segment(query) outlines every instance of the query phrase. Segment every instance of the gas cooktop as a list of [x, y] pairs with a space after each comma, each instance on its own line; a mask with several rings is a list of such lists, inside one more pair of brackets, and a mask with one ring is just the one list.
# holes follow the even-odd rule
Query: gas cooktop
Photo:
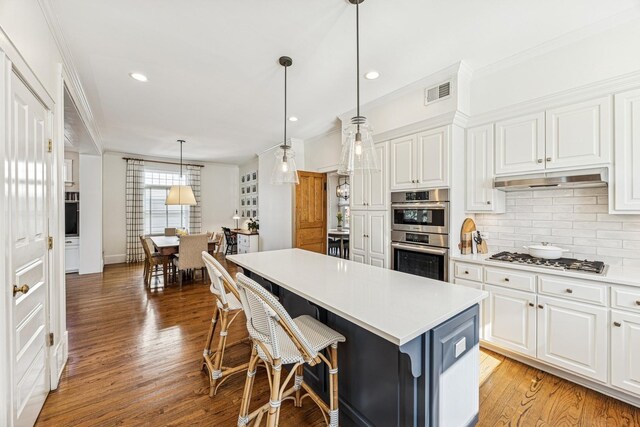
[[506, 251], [495, 254], [488, 258], [490, 260], [519, 264], [566, 270], [586, 272], [597, 274], [604, 274], [606, 267], [605, 262], [597, 261], [580, 260], [571, 258], [562, 258], [551, 260], [541, 258], [537, 258], [527, 254], [507, 252]]

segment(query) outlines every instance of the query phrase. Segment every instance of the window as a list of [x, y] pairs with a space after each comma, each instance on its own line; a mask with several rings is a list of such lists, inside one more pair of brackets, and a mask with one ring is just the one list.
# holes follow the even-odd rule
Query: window
[[145, 170], [145, 180], [144, 201], [143, 205], [144, 213], [144, 234], [159, 235], [164, 234], [165, 227], [187, 227], [189, 223], [189, 207], [173, 205], [169, 206], [165, 205], [165, 201], [171, 185], [180, 185], [184, 183], [184, 176], [181, 180], [179, 173], [170, 171]]

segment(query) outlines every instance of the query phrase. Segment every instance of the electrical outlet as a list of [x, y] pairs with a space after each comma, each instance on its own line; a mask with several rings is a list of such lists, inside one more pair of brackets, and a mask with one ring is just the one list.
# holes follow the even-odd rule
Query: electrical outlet
[[489, 232], [483, 231], [485, 232], [481, 232], [480, 235], [482, 239], [489, 239]]

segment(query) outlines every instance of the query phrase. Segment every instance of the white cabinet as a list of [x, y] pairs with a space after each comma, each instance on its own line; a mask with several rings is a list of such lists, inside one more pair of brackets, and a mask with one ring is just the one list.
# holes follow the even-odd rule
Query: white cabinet
[[[454, 278], [453, 283], [456, 285], [464, 286], [470, 288], [481, 290], [483, 290], [483, 284], [478, 282], [458, 278]], [[480, 339], [484, 339], [484, 307], [485, 303], [484, 300], [479, 303], [479, 314], [480, 328], [479, 335]]]
[[495, 124], [495, 171], [496, 175], [542, 171], [545, 167], [544, 161], [545, 157], [545, 119], [544, 112], [540, 112], [506, 120], [500, 121]]
[[538, 296], [538, 359], [590, 378], [603, 382], [607, 382], [608, 358], [608, 329], [607, 324], [608, 312], [607, 308], [593, 306], [586, 304], [571, 302], [544, 296]]
[[494, 133], [493, 124], [467, 129], [465, 148], [466, 164], [466, 212], [486, 212], [505, 213], [505, 192], [493, 189], [494, 169]]
[[614, 196], [613, 205], [615, 210], [626, 213], [640, 213], [640, 88], [615, 95], [615, 163]]
[[259, 238], [258, 234], [250, 234], [252, 235], [242, 234], [238, 233], [237, 238], [237, 252], [240, 254], [247, 253], [258, 252]]
[[535, 294], [498, 287], [490, 285], [485, 285], [485, 290], [489, 291], [489, 297], [485, 301], [485, 322], [484, 339], [507, 349], [535, 357], [536, 353], [536, 310], [535, 306], [536, 298]]
[[79, 237], [65, 237], [65, 273], [78, 272], [79, 270], [80, 255], [79, 250]]
[[421, 188], [435, 188], [449, 186], [449, 171], [450, 131], [448, 125], [416, 134], [390, 141], [390, 184], [391, 190], [399, 190]]
[[612, 135], [611, 122], [611, 97], [608, 96], [553, 109], [546, 111], [546, 169], [571, 168], [605, 163], [609, 163], [611, 159], [611, 139]]
[[389, 265], [387, 259], [389, 249], [388, 244], [387, 233], [388, 213], [385, 211], [352, 211], [350, 219], [350, 256], [353, 261], [364, 263], [385, 268]]
[[611, 381], [612, 385], [630, 392], [640, 395], [640, 315], [631, 314], [613, 310], [611, 322]]
[[386, 210], [388, 207], [388, 196], [387, 173], [388, 169], [387, 162], [387, 143], [379, 143], [374, 147], [380, 171], [369, 173], [355, 173], [351, 176], [350, 185], [350, 199], [351, 209], [378, 210]]

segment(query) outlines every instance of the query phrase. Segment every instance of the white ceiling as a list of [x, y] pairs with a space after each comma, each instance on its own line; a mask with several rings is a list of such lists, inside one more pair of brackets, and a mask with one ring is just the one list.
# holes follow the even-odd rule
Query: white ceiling
[[[345, 0], [133, 0], [51, 0], [99, 127], [104, 149], [161, 157], [178, 157], [178, 137], [190, 142], [184, 147], [186, 159], [239, 163], [281, 141], [283, 121], [283, 68], [276, 62], [280, 55], [292, 56], [294, 64], [289, 70], [289, 112], [301, 119], [296, 123], [289, 123], [289, 136], [306, 139], [335, 127], [336, 116], [355, 107], [355, 8]], [[638, 6], [638, 0], [385, 0], [366, 0], [361, 6], [361, 72], [376, 68], [382, 75], [377, 81], [362, 81], [362, 103], [367, 102], [462, 60], [473, 68], [482, 67]], [[127, 75], [135, 70], [149, 77], [147, 84], [135, 81]]]

